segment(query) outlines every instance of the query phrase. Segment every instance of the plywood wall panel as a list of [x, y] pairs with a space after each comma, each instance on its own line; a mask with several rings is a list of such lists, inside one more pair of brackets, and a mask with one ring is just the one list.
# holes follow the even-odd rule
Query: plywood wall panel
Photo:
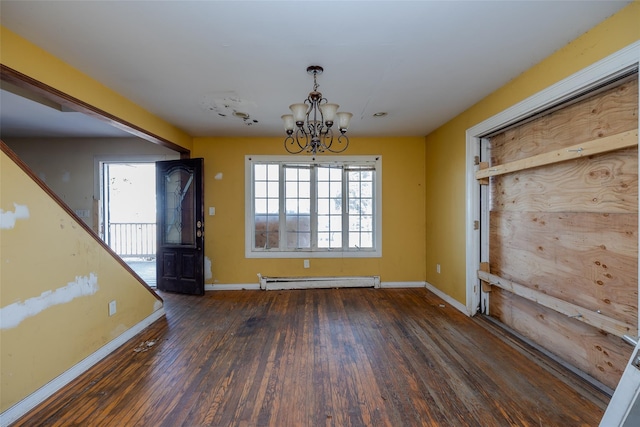
[[490, 253], [491, 273], [530, 287], [544, 293], [572, 303], [591, 311], [598, 311], [607, 316], [626, 323], [633, 329], [637, 328], [638, 294], [636, 284], [638, 280], [637, 245], [637, 216], [632, 214], [554, 213], [523, 212], [492, 212], [490, 218], [490, 239], [495, 248]]
[[568, 161], [491, 178], [491, 211], [572, 212], [597, 212], [620, 213], [636, 212], [638, 208], [638, 148], [634, 147]]
[[[637, 334], [638, 316], [638, 146], [504, 174], [490, 178], [489, 247], [490, 273], [576, 306], [576, 312], [596, 312], [630, 326], [631, 335]], [[594, 139], [638, 129], [638, 84], [635, 80], [620, 83], [591, 97], [508, 130], [490, 138], [490, 163], [497, 165], [564, 148]], [[619, 336], [611, 335], [585, 323], [494, 286], [489, 298], [489, 313], [570, 363], [612, 388], [616, 386], [632, 350]]]
[[637, 78], [582, 102], [574, 104], [502, 133], [491, 138], [490, 145], [490, 165], [500, 164], [529, 157], [594, 139], [608, 136], [638, 128], [638, 82]]
[[539, 343], [549, 351], [611, 388], [615, 388], [630, 356], [630, 347], [618, 337], [596, 329], [586, 324], [558, 313], [505, 291], [498, 289], [493, 291], [491, 297], [497, 304], [492, 315], [533, 341]]

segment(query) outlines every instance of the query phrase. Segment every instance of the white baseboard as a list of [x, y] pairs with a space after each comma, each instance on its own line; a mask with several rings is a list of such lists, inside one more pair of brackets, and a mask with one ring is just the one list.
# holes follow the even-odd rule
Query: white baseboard
[[4, 427], [9, 425], [24, 415], [36, 406], [86, 371], [150, 325], [165, 315], [165, 308], [160, 308], [149, 316], [72, 367], [5, 411], [0, 414], [0, 426]]
[[426, 282], [422, 281], [423, 282], [418, 281], [414, 282], [381, 282], [380, 288], [423, 288], [426, 286]]
[[259, 283], [253, 283], [251, 284], [205, 284], [205, 291], [233, 290], [260, 290], [260, 286]]
[[341, 288], [367, 287], [380, 288], [380, 276], [312, 276], [314, 277], [284, 276], [275, 277], [258, 275], [261, 289], [272, 290], [312, 289]]
[[470, 314], [467, 309], [466, 305], [463, 304], [451, 297], [434, 286], [428, 282], [426, 282], [426, 288], [435, 294], [446, 302], [450, 305], [458, 310], [464, 314], [470, 317]]

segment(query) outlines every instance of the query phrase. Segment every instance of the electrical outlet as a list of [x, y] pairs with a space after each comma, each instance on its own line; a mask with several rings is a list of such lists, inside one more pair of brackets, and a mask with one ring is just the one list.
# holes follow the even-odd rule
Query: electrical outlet
[[109, 316], [113, 316], [116, 312], [117, 310], [116, 305], [116, 301], [114, 300], [108, 303], [110, 304], [108, 306], [109, 310]]
[[308, 259], [305, 259], [303, 262], [304, 268], [308, 268], [310, 267], [310, 263]]
[[439, 274], [441, 271], [440, 264], [436, 264], [436, 272]]

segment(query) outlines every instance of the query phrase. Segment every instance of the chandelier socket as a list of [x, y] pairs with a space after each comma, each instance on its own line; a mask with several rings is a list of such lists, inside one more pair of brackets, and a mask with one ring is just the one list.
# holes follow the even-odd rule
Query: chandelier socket
[[290, 135], [293, 131], [294, 127], [294, 122], [293, 115], [289, 114], [288, 114], [281, 116], [281, 117], [284, 123], [284, 127], [286, 132]]
[[326, 103], [319, 106], [320, 109], [325, 123], [333, 123], [334, 120], [336, 116], [339, 105], [330, 103]]
[[307, 104], [303, 103], [297, 103], [299, 104], [294, 104], [290, 105], [290, 109], [293, 114], [293, 118], [296, 123], [301, 122], [303, 122], [308, 113], [308, 109]]
[[340, 112], [336, 114], [338, 118], [340, 131], [343, 133], [348, 129], [353, 114], [348, 112]]

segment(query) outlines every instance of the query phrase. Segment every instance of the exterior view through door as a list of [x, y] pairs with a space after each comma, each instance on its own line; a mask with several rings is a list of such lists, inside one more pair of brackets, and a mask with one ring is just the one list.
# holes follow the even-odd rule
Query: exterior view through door
[[156, 208], [155, 185], [155, 161], [142, 162], [120, 161], [106, 161], [101, 163], [101, 173], [102, 183], [101, 188], [100, 225], [100, 233], [104, 241], [151, 287], [156, 287]]

